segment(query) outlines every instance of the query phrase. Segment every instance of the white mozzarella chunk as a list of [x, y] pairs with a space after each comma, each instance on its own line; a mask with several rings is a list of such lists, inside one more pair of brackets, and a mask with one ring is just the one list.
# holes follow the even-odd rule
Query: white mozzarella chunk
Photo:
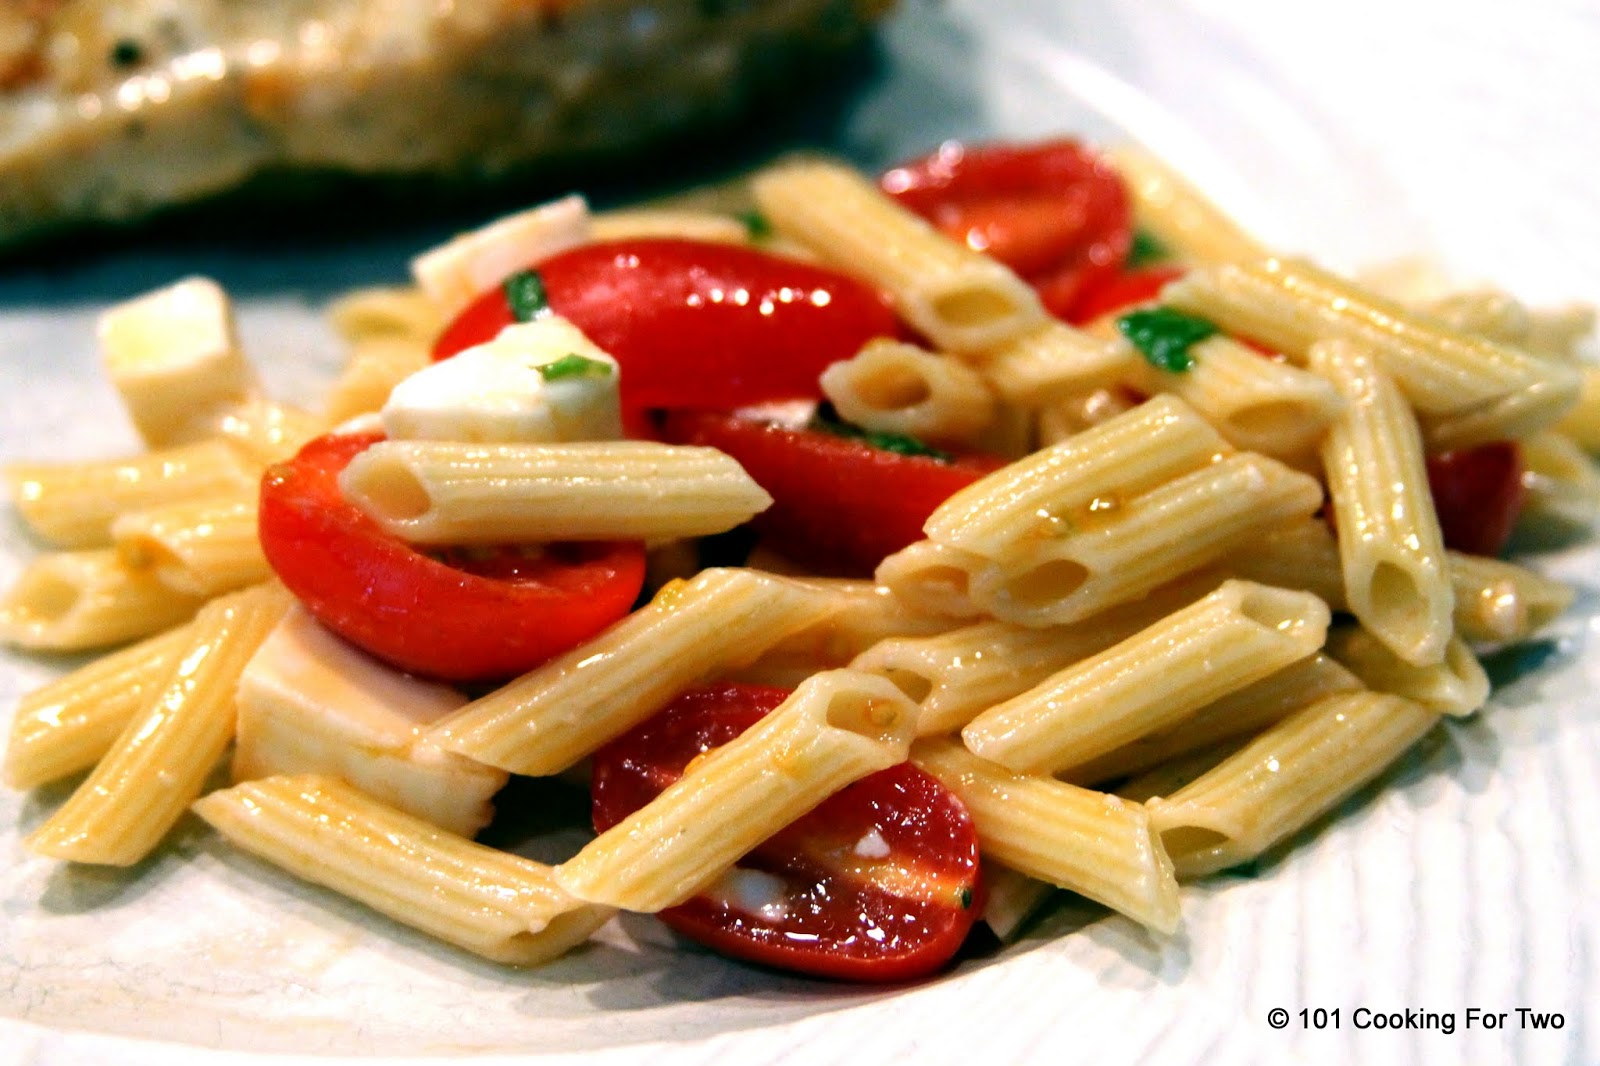
[[[468, 443], [520, 443], [621, 439], [622, 431], [618, 388], [620, 371], [615, 360], [592, 343], [577, 327], [562, 317], [549, 313], [531, 322], [508, 326], [494, 339], [431, 365], [398, 383], [382, 410], [383, 428], [391, 440], [438, 440]], [[560, 374], [557, 363], [578, 372]]]
[[470, 837], [489, 822], [493, 814], [492, 797], [506, 783], [508, 773], [443, 750], [419, 736], [428, 725], [465, 704], [466, 698], [445, 685], [423, 681], [393, 670], [336, 637], [298, 606], [292, 610], [257, 651], [241, 677], [237, 695], [238, 728], [232, 775], [235, 783], [280, 774], [316, 773], [336, 776], [371, 796], [447, 830]]
[[210, 434], [222, 413], [258, 395], [258, 379], [239, 349], [231, 303], [218, 283], [196, 276], [119, 305], [102, 314], [98, 325], [104, 367], [145, 443], [155, 448], [192, 441]]
[[502, 283], [510, 275], [548, 257], [590, 240], [590, 214], [582, 196], [572, 195], [495, 221], [419, 256], [411, 262], [411, 271], [418, 285], [438, 307], [451, 316], [472, 302], [477, 296]]

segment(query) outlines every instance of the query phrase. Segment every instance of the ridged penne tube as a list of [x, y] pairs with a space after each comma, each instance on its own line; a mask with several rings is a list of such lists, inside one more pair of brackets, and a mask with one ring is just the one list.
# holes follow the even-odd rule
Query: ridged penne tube
[[1231, 580], [1207, 596], [1089, 658], [1060, 671], [1037, 686], [978, 715], [962, 731], [963, 742], [976, 754], [1020, 773], [1061, 773], [1121, 747], [1140, 737], [1171, 726], [1208, 704], [1314, 653], [1324, 642], [1331, 614], [1325, 604], [1310, 594]]
[[1600, 510], [1600, 472], [1594, 460], [1572, 439], [1558, 432], [1545, 431], [1519, 441], [1523, 463], [1523, 482], [1526, 492], [1522, 520], [1551, 521], [1584, 527], [1593, 523]]
[[[1576, 402], [1576, 386], [1572, 386], [1564, 379], [1536, 383], [1472, 410], [1457, 414], [1423, 417], [1420, 422], [1429, 453], [1443, 453], [1508, 439], [1517, 439], [1535, 435], [1559, 422]], [[1563, 375], [1576, 372], [1577, 368], [1547, 363]]]
[[381, 410], [397, 383], [431, 364], [428, 345], [407, 337], [375, 336], [356, 344], [348, 363], [328, 391], [324, 403], [324, 414], [330, 423], [337, 424], [356, 416]]
[[192, 640], [179, 654], [178, 663], [141, 709], [134, 714], [109, 751], [69, 799], [24, 841], [34, 854], [75, 862], [122, 866], [134, 864], [149, 854], [194, 800], [235, 733], [234, 690], [244, 666], [290, 605], [291, 596], [274, 582], [215, 600], [201, 611], [190, 628]]
[[905, 761], [913, 734], [915, 707], [887, 680], [853, 670], [821, 672], [801, 684], [786, 701], [735, 739], [695, 760], [680, 779], [651, 801], [604, 832], [556, 870], [557, 882], [575, 897], [601, 904], [650, 913], [681, 903], [733, 866], [738, 858], [854, 780]]
[[1252, 737], [1242, 736], [1216, 742], [1182, 754], [1144, 771], [1117, 785], [1115, 794], [1129, 801], [1147, 804], [1156, 799], [1174, 794], [1202, 777], [1248, 744]]
[[[1421, 415], [1433, 418], [1478, 414], [1525, 391], [1533, 396], [1518, 410], [1517, 436], [1557, 422], [1577, 395], [1578, 377], [1574, 370], [1451, 328], [1430, 316], [1417, 314], [1302, 261], [1267, 259], [1195, 269], [1163, 290], [1162, 300], [1179, 309], [1213, 320], [1232, 333], [1247, 336], [1303, 362], [1315, 341], [1337, 339], [1369, 347]], [[1461, 439], [1459, 445], [1484, 442], [1480, 440]], [[1494, 430], [1504, 436], [1506, 426], [1496, 424]]]
[[646, 605], [591, 641], [556, 658], [438, 722], [425, 736], [447, 750], [520, 774], [543, 775], [559, 773], [650, 716], [684, 690], [705, 679], [750, 663], [778, 642], [827, 618], [834, 601], [802, 583], [749, 570], [712, 568], [687, 582], [670, 582]]
[[345, 497], [375, 520], [386, 531], [410, 543], [443, 545], [521, 543], [592, 539], [641, 539], [658, 541], [725, 532], [770, 506], [772, 498], [729, 456], [713, 448], [668, 445], [642, 441], [529, 444], [470, 444], [421, 440], [379, 442], [355, 457], [338, 478]]
[[1368, 350], [1343, 340], [1313, 344], [1309, 354], [1311, 367], [1332, 382], [1348, 402], [1344, 413], [1329, 430], [1321, 449], [1337, 529], [1347, 605], [1366, 628], [1407, 661], [1418, 664], [1438, 662], [1452, 633], [1453, 591], [1447, 572], [1442, 535], [1429, 490], [1428, 477], [1415, 417], [1400, 390]]
[[730, 244], [745, 244], [750, 242], [750, 227], [740, 219], [712, 212], [663, 207], [615, 210], [592, 216], [590, 223], [590, 239], [596, 242], [641, 238], [671, 238]]
[[110, 524], [123, 512], [253, 488], [261, 472], [222, 441], [212, 440], [120, 459], [64, 463], [22, 463], [10, 465], [5, 472], [13, 490], [16, 508], [30, 529], [50, 544], [66, 548], [91, 548], [110, 544]]
[[1012, 558], [987, 563], [972, 574], [970, 600], [997, 618], [1025, 625], [1065, 625], [1117, 604], [1124, 603], [1250, 545], [1258, 530], [1312, 514], [1323, 502], [1320, 484], [1268, 457], [1239, 452], [1131, 499], [1108, 497], [1116, 502], [1099, 513], [1087, 512], [1071, 534], [1032, 546]]
[[1460, 716], [1472, 714], [1484, 705], [1490, 693], [1490, 680], [1475, 655], [1458, 636], [1451, 639], [1440, 662], [1421, 666], [1414, 665], [1401, 659], [1372, 634], [1358, 626], [1340, 627], [1329, 634], [1327, 653], [1346, 666], [1371, 690], [1401, 696], [1414, 701], [1434, 713]]
[[1180, 877], [1196, 877], [1247, 861], [1302, 828], [1384, 770], [1434, 726], [1439, 717], [1412, 701], [1386, 694], [1365, 692], [1330, 696], [1279, 723], [1191, 784], [1146, 806]]
[[1140, 737], [1123, 746], [1073, 768], [1066, 777], [1073, 782], [1091, 786], [1147, 771], [1193, 752], [1256, 733], [1319, 699], [1335, 694], [1362, 690], [1362, 682], [1354, 673], [1320, 651], [1296, 661], [1252, 683], [1216, 699], [1175, 724]]
[[327, 421], [320, 415], [279, 403], [259, 399], [228, 410], [216, 419], [213, 428], [216, 435], [235, 447], [249, 462], [263, 467], [292, 458], [303, 445], [329, 428]]
[[1037, 433], [1040, 447], [1048, 447], [1127, 412], [1138, 405], [1138, 398], [1117, 386], [1072, 395], [1050, 403], [1039, 409], [1037, 416]]
[[326, 314], [334, 329], [347, 343], [354, 344], [376, 337], [404, 339], [418, 346], [429, 346], [446, 324], [443, 311], [419, 288], [411, 286], [357, 288], [334, 301], [328, 308]]
[[449, 317], [518, 271], [590, 240], [590, 216], [585, 198], [572, 194], [495, 220], [486, 225], [460, 235], [413, 258], [409, 266], [415, 283]]
[[1185, 178], [1158, 157], [1137, 146], [1125, 144], [1111, 148], [1107, 155], [1132, 197], [1135, 214], [1140, 226], [1151, 232], [1162, 245], [1181, 258], [1193, 261], [1226, 261], [1253, 258], [1263, 254], [1262, 246]]
[[163, 583], [153, 572], [127, 567], [112, 548], [88, 551], [48, 553], [32, 560], [0, 602], [0, 643], [38, 651], [78, 651], [105, 647], [148, 636], [190, 619], [206, 598], [180, 592]]
[[982, 568], [985, 562], [980, 556], [928, 540], [916, 542], [885, 558], [875, 570], [875, 582], [892, 590], [895, 595], [914, 610], [959, 619], [980, 617], [985, 611], [971, 600], [970, 588], [973, 575]]
[[1179, 399], [1158, 396], [1127, 413], [1007, 466], [954, 493], [933, 512], [923, 528], [931, 540], [988, 558], [1000, 558], [1071, 533], [1081, 524], [1092, 524], [1138, 494], [1208, 465], [1231, 449], [1214, 428]]
[[1045, 322], [1045, 313], [1032, 287], [999, 262], [955, 242], [880, 192], [874, 183], [846, 166], [819, 161], [794, 163], [763, 172], [751, 183], [758, 205], [779, 232], [812, 248], [832, 263], [876, 285], [889, 294], [903, 317], [942, 350], [975, 353], [1002, 345]]
[[50, 782], [93, 766], [109, 750], [133, 715], [150, 701], [154, 688], [165, 683], [183, 651], [193, 641], [189, 626], [180, 627], [98, 659], [21, 697], [12, 720], [4, 764], [6, 785], [22, 790]]
[[113, 522], [112, 533], [115, 551], [126, 566], [134, 570], [146, 569], [168, 587], [191, 596], [210, 597], [265, 580], [272, 573], [260, 546], [257, 525], [257, 491], [243, 491], [226, 495], [126, 513]]
[[488, 959], [514, 965], [535, 965], [555, 958], [590, 937], [614, 912], [577, 901], [555, 885], [550, 867], [458, 837], [372, 799], [336, 778], [288, 774], [249, 782], [209, 794], [194, 804], [195, 812], [236, 846], [302, 879], [343, 894], [399, 922]]
[[994, 860], [984, 860], [981, 876], [987, 893], [981, 919], [1002, 943], [1011, 943], [1048, 899], [1058, 891], [1055, 885], [1021, 873]]
[[985, 354], [982, 370], [995, 392], [1011, 405], [1038, 406], [1120, 382], [1142, 361], [1134, 348], [1120, 337], [1102, 338], [1059, 322], [1046, 322]]
[[1457, 329], [1478, 334], [1496, 342], [1513, 346], [1553, 359], [1571, 361], [1578, 357], [1578, 345], [1595, 329], [1595, 310], [1591, 305], [1575, 304], [1540, 310], [1530, 309], [1508, 293], [1490, 288], [1453, 293], [1421, 304], [1419, 309]]
[[1588, 365], [1581, 368], [1582, 382], [1579, 399], [1575, 405], [1556, 426], [1557, 430], [1566, 435], [1590, 453], [1600, 452], [1600, 366]]
[[1158, 931], [1172, 933], [1179, 924], [1179, 900], [1172, 865], [1151, 827], [1150, 817], [1140, 805], [1041, 776], [1022, 776], [974, 755], [949, 738], [925, 738], [912, 746], [912, 762], [956, 793], [972, 817], [984, 858], [998, 861], [1023, 874], [1081, 894]]
[[961, 624], [957, 619], [917, 611], [886, 587], [869, 581], [828, 578], [801, 578], [797, 580], [832, 601], [825, 619], [780, 641], [739, 674], [738, 680], [754, 680], [754, 671], [772, 678], [785, 671], [792, 677], [845, 666], [868, 649], [894, 638], [919, 637], [946, 632]]
[[908, 343], [879, 338], [866, 344], [855, 357], [832, 364], [820, 375], [821, 390], [844, 419], [867, 430], [905, 435], [936, 442], [972, 443], [994, 418], [996, 402], [980, 374], [953, 358], [936, 355]]
[[1165, 372], [1142, 360], [1127, 381], [1145, 393], [1170, 393], [1179, 397], [1217, 428], [1222, 437], [1234, 446], [1282, 459], [1296, 458], [1311, 451], [1334, 419], [1344, 410], [1345, 401], [1327, 380], [1300, 368], [1265, 358], [1231, 338], [1216, 335], [1191, 347], [1194, 366], [1184, 373]]

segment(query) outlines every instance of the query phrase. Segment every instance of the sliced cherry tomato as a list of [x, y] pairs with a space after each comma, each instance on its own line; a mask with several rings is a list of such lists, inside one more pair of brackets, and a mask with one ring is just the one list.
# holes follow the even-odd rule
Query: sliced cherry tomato
[[1133, 306], [1154, 301], [1166, 285], [1182, 276], [1185, 272], [1181, 267], [1157, 266], [1124, 271], [1102, 278], [1085, 288], [1064, 317], [1072, 325], [1082, 325]]
[[1000, 144], [973, 146], [949, 141], [931, 155], [888, 171], [879, 182], [884, 191], [949, 235], [1006, 263], [1034, 285], [1048, 311], [1066, 318], [1082, 290], [1121, 269], [1133, 244], [1132, 216], [1123, 182], [1111, 167], [1074, 140], [1054, 140], [1027, 145]]
[[[834, 271], [742, 247], [677, 239], [638, 239], [583, 245], [537, 264], [550, 308], [570, 320], [619, 362], [621, 399], [630, 427], [640, 429], [637, 413], [648, 408], [692, 407], [727, 409], [758, 403], [821, 396], [817, 377], [831, 363], [852, 357], [872, 337], [900, 335], [899, 321], [882, 297], [869, 286]], [[498, 288], [483, 295], [446, 328], [434, 347], [435, 360], [489, 340], [514, 319], [504, 293]]]
[[923, 538], [922, 527], [934, 509], [951, 495], [1004, 463], [990, 456], [969, 456], [950, 461], [893, 453], [860, 441], [813, 430], [794, 429], [734, 414], [684, 411], [668, 415], [661, 430], [668, 441], [714, 447], [733, 457], [774, 499], [774, 504], [752, 523], [782, 555], [829, 574], [869, 575], [883, 558]]
[[[981, 907], [977, 843], [970, 817], [958, 799], [934, 779], [906, 763], [855, 782], [758, 847], [738, 863], [742, 873], [766, 890], [760, 900], [741, 898], [739, 893], [710, 892], [660, 913], [661, 919], [680, 933], [734, 957], [815, 975], [861, 981], [900, 981], [924, 975], [944, 965], [959, 948]], [[662, 712], [594, 755], [592, 784], [594, 828], [605, 831], [674, 783], [693, 759], [733, 739], [783, 702], [789, 690], [739, 685], [720, 685], [690, 690]]]
[[1428, 479], [1446, 547], [1467, 553], [1490, 556], [1498, 555], [1506, 546], [1526, 498], [1521, 451], [1515, 442], [1503, 441], [1428, 457], [1427, 464]]
[[644, 581], [644, 547], [635, 542], [549, 545], [539, 549], [443, 552], [456, 566], [422, 553], [384, 531], [340, 493], [336, 477], [355, 456], [384, 437], [380, 434], [328, 434], [309, 443], [291, 460], [268, 469], [261, 485], [259, 523], [263, 552], [282, 581], [321, 622], [356, 645], [405, 671], [451, 680], [495, 680], [520, 673], [590, 638], [629, 611]]

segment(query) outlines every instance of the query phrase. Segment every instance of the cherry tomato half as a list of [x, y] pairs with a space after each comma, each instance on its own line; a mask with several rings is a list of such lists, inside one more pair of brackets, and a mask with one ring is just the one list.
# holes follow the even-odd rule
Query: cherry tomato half
[[1515, 442], [1503, 441], [1427, 457], [1428, 480], [1446, 547], [1472, 554], [1494, 556], [1504, 550], [1522, 509], [1526, 497], [1521, 451]]
[[518, 674], [586, 640], [629, 612], [644, 578], [644, 547], [635, 542], [549, 545], [539, 549], [447, 554], [458, 567], [426, 555], [387, 533], [341, 495], [336, 478], [352, 458], [383, 437], [379, 434], [328, 434], [307, 444], [293, 459], [268, 469], [261, 484], [259, 526], [263, 551], [277, 575], [319, 621], [363, 649], [405, 671], [448, 680], [490, 680]]
[[1074, 140], [1056, 140], [1027, 145], [999, 144], [973, 146], [950, 141], [927, 157], [889, 170], [879, 182], [883, 190], [954, 238], [1007, 264], [1033, 284], [1050, 313], [1066, 318], [1082, 290], [1123, 266], [1132, 245], [1132, 218], [1125, 186], [1114, 169]]
[[[638, 430], [637, 413], [648, 408], [730, 409], [756, 403], [821, 396], [817, 378], [829, 364], [852, 357], [869, 338], [900, 335], [899, 321], [882, 297], [869, 286], [833, 271], [744, 247], [678, 239], [636, 239], [583, 245], [537, 264], [550, 307], [577, 325], [592, 341], [619, 360], [621, 400], [629, 425]], [[448, 326], [434, 347], [435, 360], [491, 339], [514, 320], [504, 293], [498, 288], [483, 295]]]
[[969, 456], [950, 461], [893, 453], [860, 441], [806, 429], [793, 429], [734, 414], [683, 411], [668, 414], [661, 430], [665, 440], [714, 447], [733, 457], [774, 499], [774, 504], [752, 522], [782, 555], [826, 573], [854, 576], [871, 574], [883, 558], [923, 538], [922, 526], [935, 508], [955, 492], [1002, 465], [1003, 461], [989, 456]]
[[1085, 287], [1064, 317], [1072, 325], [1083, 325], [1134, 306], [1156, 300], [1164, 286], [1185, 274], [1183, 268], [1167, 266], [1156, 266], [1123, 271], [1101, 278]]
[[[761, 887], [760, 899], [724, 892], [708, 892], [658, 915], [673, 929], [730, 956], [819, 976], [862, 981], [900, 981], [922, 976], [943, 966], [959, 948], [980, 909], [977, 839], [969, 815], [956, 797], [935, 779], [905, 763], [849, 785], [740, 860], [740, 875]], [[592, 785], [595, 830], [608, 829], [675, 782], [693, 759], [735, 738], [785, 700], [789, 690], [741, 685], [720, 685], [690, 690], [654, 717], [594, 755]]]

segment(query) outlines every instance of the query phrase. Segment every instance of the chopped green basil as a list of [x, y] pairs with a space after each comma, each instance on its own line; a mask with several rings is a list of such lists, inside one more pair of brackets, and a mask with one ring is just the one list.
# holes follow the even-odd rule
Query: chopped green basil
[[1166, 261], [1171, 257], [1168, 249], [1151, 233], [1142, 229], [1138, 229], [1134, 232], [1129, 252], [1125, 262], [1125, 268], [1135, 268]]
[[942, 462], [950, 462], [954, 458], [950, 454], [931, 447], [912, 437], [889, 433], [872, 432], [842, 420], [830, 403], [825, 402], [819, 405], [807, 428], [844, 438], [859, 440], [873, 447], [901, 455], [927, 457]]
[[538, 366], [539, 372], [545, 381], [555, 381], [575, 377], [607, 377], [611, 372], [610, 364], [574, 353], [570, 353], [550, 362]]
[[537, 271], [528, 270], [515, 273], [504, 282], [503, 290], [515, 320], [520, 323], [530, 322], [549, 311], [549, 305], [543, 280]]
[[739, 217], [745, 226], [751, 240], [756, 241], [766, 240], [772, 236], [773, 230], [771, 223], [764, 214], [757, 210], [753, 209], [743, 213]]
[[1163, 306], [1129, 312], [1115, 320], [1118, 330], [1158, 369], [1172, 373], [1183, 373], [1193, 368], [1194, 359], [1190, 352], [1192, 346], [1218, 333], [1218, 327], [1209, 321]]

